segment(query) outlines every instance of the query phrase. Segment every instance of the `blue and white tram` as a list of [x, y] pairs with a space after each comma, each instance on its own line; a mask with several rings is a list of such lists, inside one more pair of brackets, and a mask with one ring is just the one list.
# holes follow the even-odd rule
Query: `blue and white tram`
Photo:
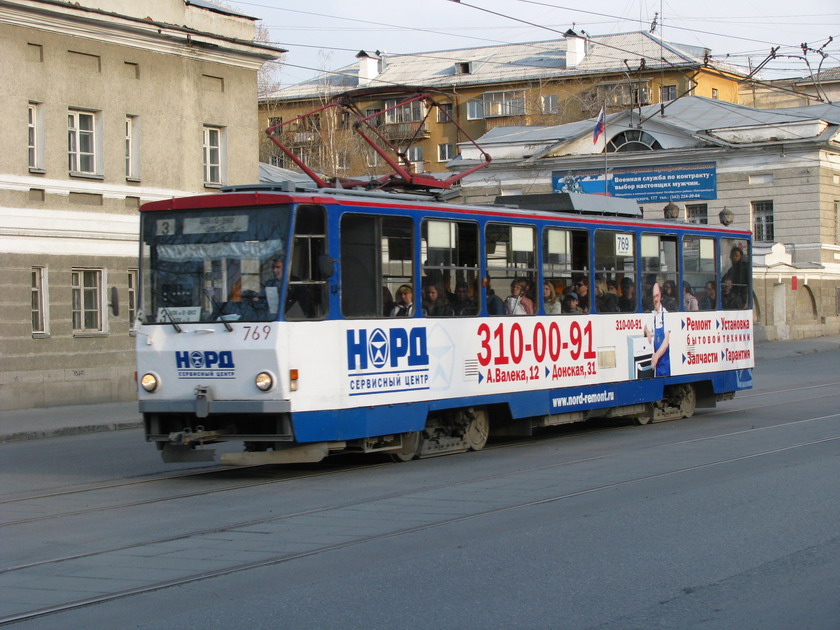
[[253, 188], [145, 204], [141, 209], [141, 316], [137, 331], [138, 393], [147, 439], [156, 443], [166, 461], [212, 460], [211, 443], [241, 440], [244, 452], [223, 454], [222, 464], [313, 462], [335, 452], [388, 452], [397, 460], [482, 448], [489, 434], [528, 435], [534, 428], [607, 416], [626, 416], [640, 423], [691, 416], [696, 406], [710, 406], [751, 386], [753, 355], [750, 233], [713, 226], [489, 206], [458, 206], [420, 196], [347, 191], [287, 192]]

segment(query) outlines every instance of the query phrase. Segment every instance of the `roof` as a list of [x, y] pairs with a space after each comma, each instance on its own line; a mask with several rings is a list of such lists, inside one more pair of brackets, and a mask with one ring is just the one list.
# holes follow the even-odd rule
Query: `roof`
[[[290, 100], [337, 94], [366, 85], [373, 87], [386, 87], [392, 85], [421, 85], [432, 88], [441, 88], [543, 79], [622, 73], [627, 71], [627, 64], [636, 71], [643, 60], [645, 70], [702, 67], [709, 50], [700, 47], [664, 42], [646, 31], [578, 38], [582, 44], [585, 40], [586, 54], [573, 68], [567, 66], [567, 47], [574, 46], [573, 37], [562, 39], [395, 55], [380, 54], [380, 70], [376, 78], [366, 84], [359, 82], [359, 67], [356, 63], [280, 90], [264, 98]], [[744, 73], [730, 66], [716, 63], [715, 68], [739, 75]]]
[[[683, 138], [681, 146], [743, 146], [776, 142], [813, 142], [826, 141], [837, 134], [840, 123], [840, 107], [830, 104], [774, 109], [757, 109], [718, 100], [689, 95], [668, 103], [662, 117], [660, 104], [647, 106], [637, 110], [627, 110], [609, 115], [606, 125], [610, 138], [620, 131], [638, 127], [641, 113], [642, 128], [657, 137], [657, 129], [670, 139], [669, 148], [679, 148], [680, 142], [673, 139], [679, 137]], [[601, 153], [604, 145], [593, 145], [590, 139], [595, 125], [595, 118], [551, 127], [501, 127], [490, 130], [475, 141], [496, 159], [500, 158], [510, 160], [574, 154]], [[470, 164], [479, 157], [469, 145], [461, 144], [463, 164]]]
[[185, 4], [194, 6], [205, 9], [225, 15], [228, 15], [245, 18], [256, 21], [258, 18], [235, 11], [227, 7], [222, 6], [203, 0], [184, 0]]

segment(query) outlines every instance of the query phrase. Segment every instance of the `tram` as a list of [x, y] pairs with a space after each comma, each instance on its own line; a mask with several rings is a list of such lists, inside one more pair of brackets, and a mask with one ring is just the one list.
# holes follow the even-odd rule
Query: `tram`
[[[255, 186], [213, 194], [147, 203], [141, 207], [141, 315], [137, 330], [138, 395], [147, 440], [156, 444], [167, 462], [213, 460], [215, 442], [239, 441], [243, 452], [222, 454], [223, 465], [316, 462], [333, 453], [388, 453], [398, 461], [483, 448], [489, 435], [530, 435], [536, 428], [602, 417], [629, 417], [639, 424], [691, 416], [697, 407], [710, 407], [751, 386], [754, 363], [750, 233], [716, 226], [641, 219], [636, 204], [570, 193], [546, 199], [501, 198], [493, 205], [457, 205], [419, 194], [320, 188], [310, 191]], [[620, 206], [609, 215], [586, 212], [611, 201]]]
[[[640, 424], [686, 417], [752, 386], [753, 355], [750, 233], [721, 227], [642, 219], [638, 206], [630, 200], [578, 194], [502, 197], [490, 205], [455, 205], [440, 193], [492, 160], [430, 92], [408, 87], [383, 110], [361, 111], [358, 101], [389, 88], [365, 88], [266, 130], [270, 138], [316, 185], [232, 187], [220, 193], [154, 202], [141, 206], [139, 314], [137, 332], [138, 395], [147, 440], [156, 444], [166, 462], [213, 461], [215, 442], [242, 441], [242, 452], [222, 454], [222, 465], [316, 462], [336, 452], [386, 453], [398, 461], [483, 448], [489, 435], [529, 435], [537, 428], [603, 417], [627, 417]], [[444, 180], [412, 171], [408, 148], [394, 146], [375, 118], [397, 122], [436, 110], [478, 149], [484, 161]], [[282, 142], [331, 117], [351, 126], [394, 172], [367, 181], [323, 179]]]

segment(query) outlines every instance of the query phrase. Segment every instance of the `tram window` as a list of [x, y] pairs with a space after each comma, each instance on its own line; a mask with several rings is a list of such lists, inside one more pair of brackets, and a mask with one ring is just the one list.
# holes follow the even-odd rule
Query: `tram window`
[[[596, 288], [600, 285], [606, 287], [606, 291], [614, 291], [616, 306], [605, 307], [604, 313], [617, 306], [618, 312], [636, 312], [638, 308], [638, 300], [637, 279], [635, 257], [636, 246], [635, 235], [629, 232], [622, 232], [606, 230], [598, 230], [595, 234], [594, 242], [595, 256], [595, 272]], [[604, 305], [607, 301], [614, 302], [610, 297], [603, 301], [596, 301], [596, 308]]]
[[478, 228], [475, 223], [458, 221], [434, 220], [425, 220], [422, 225], [421, 238], [421, 255], [423, 259], [423, 313], [428, 316], [473, 316], [479, 314], [478, 283], [479, 268], [478, 261]]
[[498, 297], [508, 296], [502, 299], [506, 315], [535, 314], [537, 280], [535, 230], [532, 226], [512, 225], [489, 223], [486, 227], [486, 261], [488, 276], [486, 280], [488, 312], [494, 315], [494, 308], [491, 308], [492, 290], [500, 291]]
[[[579, 298], [578, 307], [585, 313], [590, 305], [591, 294], [588, 276], [588, 262], [589, 258], [588, 233], [584, 230], [568, 230], [556, 228], [548, 228], [543, 233], [543, 279], [553, 291], [546, 291], [544, 286], [542, 292], [544, 313], [549, 314], [560, 313], [565, 293], [574, 292]], [[546, 293], [555, 295], [554, 301], [549, 301], [544, 297]]]
[[322, 276], [319, 264], [319, 258], [326, 253], [326, 238], [325, 209], [320, 206], [300, 206], [297, 211], [292, 246], [289, 257], [290, 269], [285, 312], [286, 319], [321, 319], [327, 315], [328, 305], [328, 279]]
[[658, 284], [660, 288], [662, 305], [668, 313], [680, 310], [681, 293], [678, 289], [677, 240], [675, 236], [652, 234], [643, 234], [641, 238], [642, 280], [642, 302], [644, 311], [650, 311], [654, 309], [653, 295], [653, 284]]
[[[356, 214], [345, 214], [341, 221], [341, 302], [343, 316], [350, 318], [378, 318], [392, 315], [400, 295], [399, 288], [404, 284], [413, 290], [414, 259], [413, 250], [413, 222], [407, 217], [376, 216]], [[405, 315], [413, 314], [413, 304], [411, 309], [406, 309]]]
[[722, 272], [720, 301], [723, 309], [730, 310], [748, 309], [751, 300], [750, 281], [751, 276], [749, 243], [745, 239], [721, 238], [720, 267]]
[[[683, 269], [685, 310], [694, 310], [692, 305], [696, 303], [696, 310], [715, 310], [717, 306], [717, 296], [715, 239], [688, 235], [683, 238]], [[691, 299], [688, 295], [693, 295], [695, 299]]]

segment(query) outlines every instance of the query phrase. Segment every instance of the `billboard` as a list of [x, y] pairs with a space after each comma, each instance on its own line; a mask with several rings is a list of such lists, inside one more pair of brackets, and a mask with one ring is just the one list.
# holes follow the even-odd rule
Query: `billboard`
[[[646, 166], [609, 168], [609, 178], [606, 191], [610, 196], [629, 198], [642, 203], [716, 199], [716, 162], [664, 165], [653, 167]], [[582, 170], [552, 171], [552, 188], [554, 192], [580, 192], [592, 194], [605, 194], [604, 168]]]

